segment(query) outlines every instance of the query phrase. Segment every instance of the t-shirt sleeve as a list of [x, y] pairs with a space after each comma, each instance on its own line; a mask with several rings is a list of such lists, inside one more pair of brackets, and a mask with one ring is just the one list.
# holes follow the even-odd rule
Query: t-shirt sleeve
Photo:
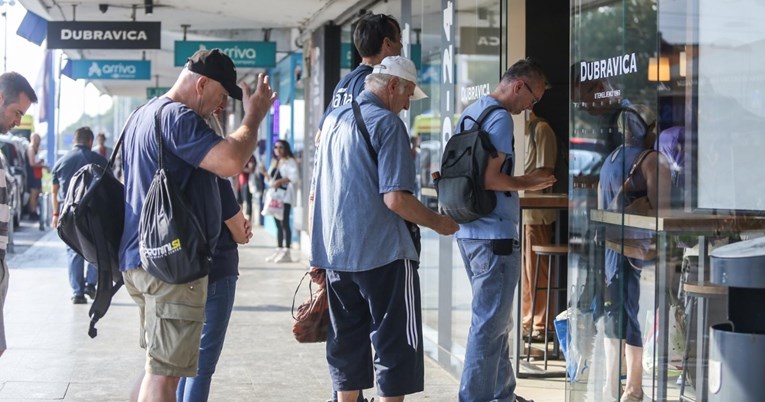
[[176, 114], [163, 113], [163, 136], [168, 152], [176, 156], [194, 167], [198, 167], [201, 162], [209, 151], [222, 140], [207, 124], [203, 119], [190, 109], [184, 107], [180, 107]]
[[235, 216], [240, 211], [240, 206], [236, 199], [233, 188], [228, 180], [220, 178], [217, 178], [217, 182], [221, 198], [222, 220], [225, 221]]
[[378, 154], [378, 163], [379, 189], [382, 194], [395, 191], [407, 191], [413, 193], [415, 188], [415, 173], [414, 162], [411, 152], [409, 137], [404, 124], [397, 116], [391, 115], [383, 118], [377, 125], [377, 137], [379, 145]]
[[549, 124], [545, 122], [540, 122], [536, 128], [536, 164], [535, 168], [546, 168], [553, 169], [556, 161], [557, 147], [555, 135]]

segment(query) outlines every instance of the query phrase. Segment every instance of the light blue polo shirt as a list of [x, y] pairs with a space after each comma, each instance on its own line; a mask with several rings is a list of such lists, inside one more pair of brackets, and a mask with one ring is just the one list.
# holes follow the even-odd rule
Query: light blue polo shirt
[[[496, 192], [497, 198], [497, 206], [490, 214], [472, 222], [460, 225], [460, 230], [454, 235], [459, 239], [518, 239], [519, 211], [519, 200], [517, 192], [512, 192], [510, 197], [506, 196], [504, 192]], [[506, 174], [512, 175], [515, 159], [513, 147], [513, 123], [509, 113], [502, 110], [496, 110], [488, 115], [482, 126], [489, 136], [492, 143], [498, 151], [507, 155], [504, 166]], [[493, 105], [503, 106], [494, 98], [488, 95], [480, 98], [465, 109], [455, 129], [457, 133], [465, 117], [470, 116], [476, 121], [486, 107]], [[465, 130], [473, 127], [474, 123], [468, 119], [465, 125]]]
[[341, 106], [328, 115], [322, 127], [313, 181], [314, 203], [314, 222], [312, 230], [310, 265], [326, 269], [354, 272], [370, 270], [402, 259], [419, 260], [403, 219], [388, 208], [383, 201], [384, 193], [396, 191], [413, 192], [415, 187], [415, 169], [406, 127], [399, 117], [384, 107], [380, 100], [370, 92], [364, 91], [357, 98], [363, 118], [370, 134], [372, 144], [378, 155], [378, 164], [374, 162], [362, 135], [357, 129], [351, 104]]

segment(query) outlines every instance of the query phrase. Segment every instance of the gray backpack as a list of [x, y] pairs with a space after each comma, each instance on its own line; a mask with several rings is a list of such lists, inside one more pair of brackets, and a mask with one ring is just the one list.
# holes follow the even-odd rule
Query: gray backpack
[[[497, 202], [495, 191], [485, 189], [484, 185], [486, 168], [490, 157], [496, 157], [498, 153], [496, 148], [491, 142], [487, 134], [480, 126], [491, 112], [505, 109], [495, 104], [485, 109], [477, 119], [467, 116], [462, 120], [458, 132], [450, 138], [445, 147], [442, 159], [440, 172], [435, 172], [434, 181], [438, 196], [439, 208], [441, 212], [449, 216], [460, 224], [468, 223], [487, 215], [495, 209]], [[465, 130], [465, 123], [469, 120], [474, 123], [472, 128]]]

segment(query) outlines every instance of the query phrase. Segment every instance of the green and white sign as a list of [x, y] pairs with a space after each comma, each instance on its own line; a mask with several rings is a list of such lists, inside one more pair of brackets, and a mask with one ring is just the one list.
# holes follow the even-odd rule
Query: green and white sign
[[192, 56], [197, 51], [203, 49], [211, 49], [218, 48], [232, 59], [236, 67], [272, 67], [276, 65], [276, 42], [248, 41], [175, 41], [175, 66], [183, 66], [186, 62], [188, 57]]
[[147, 88], [146, 89], [146, 95], [147, 99], [151, 99], [155, 97], [158, 97], [164, 94], [170, 90], [170, 88], [168, 87], [149, 87]]

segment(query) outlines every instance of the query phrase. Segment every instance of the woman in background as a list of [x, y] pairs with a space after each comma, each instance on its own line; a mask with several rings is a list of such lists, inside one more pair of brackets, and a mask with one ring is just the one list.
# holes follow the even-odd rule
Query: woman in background
[[299, 180], [299, 170], [297, 162], [293, 154], [289, 143], [284, 140], [277, 140], [274, 146], [274, 154], [275, 158], [272, 160], [271, 167], [267, 173], [262, 168], [261, 164], [261, 172], [271, 188], [280, 188], [286, 191], [284, 199], [284, 212], [281, 220], [275, 218], [277, 229], [277, 248], [273, 254], [266, 259], [266, 261], [273, 262], [291, 262], [290, 248], [292, 239], [291, 222], [291, 207], [295, 200], [295, 187]]

